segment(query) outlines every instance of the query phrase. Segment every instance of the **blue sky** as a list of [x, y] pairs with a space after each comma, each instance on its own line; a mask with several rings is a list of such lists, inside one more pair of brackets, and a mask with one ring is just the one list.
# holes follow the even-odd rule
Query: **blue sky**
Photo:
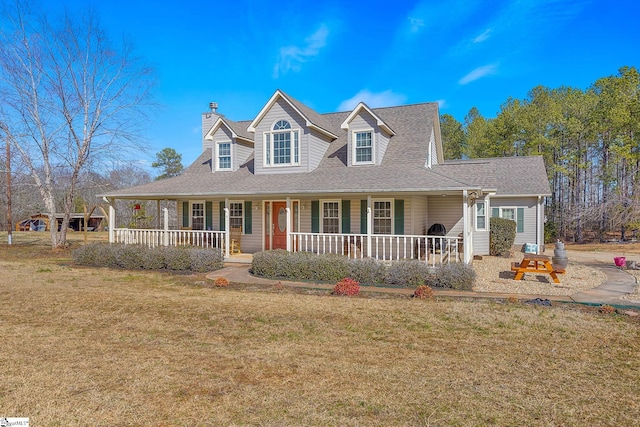
[[157, 101], [162, 105], [149, 124], [145, 136], [150, 148], [148, 156], [139, 160], [151, 161], [162, 148], [171, 147], [183, 155], [183, 164], [188, 165], [201, 153], [201, 114], [212, 100], [219, 103], [218, 111], [232, 120], [249, 120], [256, 115], [277, 88], [322, 113], [347, 110], [362, 100], [372, 107], [438, 101], [441, 114], [449, 113], [461, 122], [471, 107], [477, 106], [485, 117], [494, 117], [507, 97], [522, 98], [537, 84], [554, 88], [564, 85], [585, 89], [598, 78], [615, 74], [624, 65], [640, 67], [640, 5], [634, 1], [575, 0], [471, 1], [319, 1], [190, 1], [58, 0], [57, 5], [76, 11], [94, 8], [111, 37], [126, 36], [135, 42], [139, 53], [158, 71]]

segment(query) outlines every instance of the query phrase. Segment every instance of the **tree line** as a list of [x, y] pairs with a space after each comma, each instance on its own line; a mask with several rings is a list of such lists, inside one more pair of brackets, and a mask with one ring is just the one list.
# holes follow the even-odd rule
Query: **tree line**
[[593, 239], [606, 240], [613, 232], [617, 238], [628, 239], [640, 226], [640, 75], [635, 67], [626, 66], [619, 69], [617, 74], [598, 79], [585, 90], [567, 86], [556, 88], [534, 87], [524, 99], [509, 98], [502, 104], [495, 118], [485, 118], [476, 107], [472, 108], [461, 123], [449, 114], [441, 115], [441, 127], [445, 158], [450, 159], [537, 155], [543, 156], [549, 179], [552, 193], [546, 202], [546, 227], [547, 237], [579, 242]]

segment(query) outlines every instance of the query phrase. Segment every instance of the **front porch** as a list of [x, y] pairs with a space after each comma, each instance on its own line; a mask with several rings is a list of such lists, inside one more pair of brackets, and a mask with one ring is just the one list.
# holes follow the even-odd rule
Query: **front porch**
[[[220, 249], [229, 263], [233, 258], [232, 241], [238, 243], [243, 253], [252, 253], [272, 249], [282, 249], [293, 252], [331, 253], [355, 259], [374, 259], [382, 261], [419, 260], [433, 266], [459, 262], [470, 263], [473, 256], [473, 235], [470, 224], [470, 208], [465, 191], [460, 195], [411, 195], [386, 199], [353, 195], [340, 198], [325, 199], [312, 197], [260, 199], [256, 198], [229, 199], [176, 200], [176, 210], [171, 210], [173, 217], [170, 222], [168, 208], [160, 209], [160, 201], [156, 199], [158, 213], [154, 227], [138, 228], [127, 226], [116, 227], [114, 200], [110, 200], [109, 219], [109, 241], [113, 243], [142, 244], [149, 246], [188, 246]], [[432, 225], [441, 225], [440, 233], [426, 230]]]

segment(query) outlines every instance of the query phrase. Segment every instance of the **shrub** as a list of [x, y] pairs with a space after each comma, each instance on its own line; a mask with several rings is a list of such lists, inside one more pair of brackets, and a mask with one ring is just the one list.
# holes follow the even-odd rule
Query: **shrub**
[[118, 251], [125, 245], [117, 244], [97, 244], [96, 246], [97, 254], [97, 262], [95, 266], [105, 267], [112, 268], [116, 268], [120, 267], [118, 257]]
[[74, 263], [79, 265], [94, 266], [99, 265], [99, 259], [98, 255], [99, 253], [98, 244], [88, 244], [80, 247], [72, 251], [72, 258]]
[[386, 282], [390, 284], [414, 287], [427, 284], [429, 280], [430, 274], [429, 266], [423, 262], [416, 260], [403, 260], [393, 263], [387, 267]]
[[125, 245], [118, 248], [117, 253], [117, 263], [119, 267], [126, 269], [142, 269], [144, 265], [144, 254], [148, 248], [143, 249], [142, 251], [140, 247], [133, 245]]
[[335, 285], [332, 293], [335, 295], [344, 296], [355, 296], [359, 294], [360, 290], [360, 283], [350, 278], [344, 278]]
[[424, 299], [433, 299], [434, 297], [434, 293], [432, 288], [426, 285], [419, 285], [415, 290], [412, 296], [413, 298]]
[[456, 290], [472, 290], [472, 289], [476, 274], [472, 267], [463, 263], [449, 263], [436, 268], [430, 279], [433, 286], [455, 289]]
[[143, 263], [143, 269], [150, 270], [158, 270], [166, 268], [163, 247], [156, 247], [154, 248], [148, 248], [142, 253]]
[[490, 217], [490, 255], [500, 255], [510, 250], [515, 240], [517, 223], [516, 222], [508, 219], [496, 217]]
[[279, 249], [265, 251], [254, 254], [251, 270], [253, 274], [264, 277], [288, 279], [301, 280], [335, 281], [347, 276], [350, 272], [349, 260], [343, 256], [332, 254], [317, 255], [309, 252], [302, 252], [290, 253], [284, 250]]
[[170, 270], [181, 271], [185, 271], [190, 269], [191, 265], [191, 258], [188, 250], [184, 248], [180, 247], [164, 247], [163, 250], [165, 268]]
[[287, 261], [284, 259], [290, 254], [285, 250], [277, 249], [275, 250], [269, 250], [256, 253], [253, 256], [252, 265], [251, 269], [252, 273], [259, 276], [275, 278], [276, 277], [286, 277], [284, 276], [279, 276], [288, 268], [284, 265]]
[[324, 254], [320, 255], [309, 257], [309, 261], [310, 272], [313, 276], [313, 280], [328, 282], [336, 281], [348, 276], [350, 272], [350, 260], [342, 255], [332, 254]]
[[616, 311], [615, 307], [612, 306], [607, 304], [604, 304], [599, 307], [599, 312], [604, 314], [608, 314], [615, 313]]
[[216, 249], [205, 249], [174, 247], [163, 247], [149, 248], [145, 246], [96, 243], [80, 247], [72, 252], [73, 262], [79, 265], [114, 268], [159, 270], [165, 268], [170, 270], [203, 272], [216, 270], [223, 267], [223, 257], [221, 251]]
[[229, 286], [229, 282], [226, 278], [222, 277], [218, 277], [214, 282], [215, 286], [218, 287], [227, 287]]
[[217, 270], [223, 268], [223, 256], [221, 250], [217, 249], [190, 249], [191, 265], [191, 270], [195, 272], [207, 272]]
[[377, 284], [384, 283], [386, 278], [386, 268], [384, 264], [374, 259], [364, 258], [366, 259], [360, 259], [350, 260], [350, 275], [348, 276], [361, 283], [372, 284]]

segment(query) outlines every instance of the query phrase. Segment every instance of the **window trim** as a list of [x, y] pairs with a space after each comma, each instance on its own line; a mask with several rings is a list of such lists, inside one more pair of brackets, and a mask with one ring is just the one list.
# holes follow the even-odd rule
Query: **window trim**
[[[334, 234], [342, 234], [342, 201], [339, 199], [322, 199], [319, 206], [320, 210], [320, 233]], [[324, 218], [325, 220], [324, 211], [324, 207], [325, 203], [336, 203], [338, 207], [338, 213], [336, 218], [338, 223], [338, 230], [336, 233], [332, 233], [324, 230]]]
[[[242, 223], [241, 227], [243, 236], [245, 233], [246, 228], [245, 221], [245, 201], [243, 200], [229, 200], [228, 202], [229, 216], [229, 228], [232, 228], [231, 221], [232, 217], [231, 212], [232, 214], [232, 204], [239, 204], [240, 206], [240, 214], [239, 218], [241, 218]], [[233, 218], [238, 218], [238, 216], [234, 216]]]
[[[371, 198], [371, 231], [372, 235], [378, 235], [382, 236], [395, 235], [395, 211], [394, 207], [395, 203], [395, 198]], [[389, 234], [383, 233], [375, 233], [375, 223], [376, 219], [375, 214], [375, 202], [388, 202], [390, 205], [390, 213], [391, 229]]]
[[[215, 171], [229, 171], [233, 170], [233, 156], [232, 147], [233, 145], [231, 140], [222, 140], [214, 142], [215, 152]], [[220, 167], [220, 144], [229, 144], [229, 156], [228, 154], [230, 166], [228, 168], [224, 168]]]
[[[374, 128], [365, 128], [363, 129], [356, 129], [352, 130], [351, 137], [351, 152], [352, 158], [351, 165], [368, 165], [375, 164], [376, 160], [375, 150], [376, 144], [376, 134]], [[371, 161], [357, 161], [357, 134], [361, 133], [371, 133]]]
[[[487, 202], [483, 200], [479, 201], [476, 201], [475, 217], [474, 226], [476, 231], [486, 231], [487, 229]], [[484, 217], [484, 227], [479, 227], [478, 224], [478, 218], [480, 217]], [[481, 203], [484, 207], [484, 215], [479, 215], [478, 212], [478, 208]]]
[[[277, 119], [272, 124], [269, 131], [263, 132], [263, 166], [266, 168], [270, 168], [300, 166], [300, 141], [302, 132], [300, 128], [294, 128], [291, 124], [291, 120], [287, 119]], [[288, 133], [290, 134], [290, 146], [289, 163], [280, 163], [276, 164], [273, 162], [274, 154], [274, 135], [279, 134]], [[277, 124], [282, 121], [289, 123], [289, 129], [274, 129]]]

